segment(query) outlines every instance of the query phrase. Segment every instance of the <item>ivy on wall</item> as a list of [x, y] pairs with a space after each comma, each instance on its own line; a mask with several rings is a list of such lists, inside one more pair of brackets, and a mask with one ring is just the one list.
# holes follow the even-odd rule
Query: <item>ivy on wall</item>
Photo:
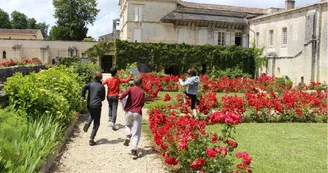
[[126, 67], [127, 63], [145, 61], [148, 67], [153, 71], [157, 71], [163, 68], [173, 66], [175, 65], [180, 67], [181, 72], [185, 72], [189, 67], [195, 67], [200, 70], [204, 64], [209, 68], [216, 67], [219, 69], [224, 70], [228, 68], [240, 68], [244, 73], [255, 74], [255, 53], [254, 48], [243, 48], [234, 45], [229, 47], [223, 46], [201, 45], [196, 46], [187, 44], [146, 43], [130, 43], [126, 41], [116, 40], [115, 43], [115, 48], [116, 66], [121, 69]]
[[115, 64], [117, 68], [124, 69], [129, 63], [138, 62], [145, 62], [151, 71], [159, 71], [164, 68], [175, 66], [179, 67], [181, 72], [185, 72], [189, 67], [196, 67], [199, 71], [202, 70], [202, 65], [206, 65], [207, 69], [211, 69], [214, 67], [220, 70], [225, 70], [229, 68], [239, 68], [245, 73], [253, 75], [253, 77], [258, 66], [262, 66], [263, 62], [260, 63], [256, 60], [260, 58], [259, 53], [261, 53], [258, 48], [254, 47], [250, 48], [244, 48], [234, 45], [228, 47], [224, 46], [200, 45], [178, 44], [154, 43], [131, 43], [117, 39], [114, 43], [110, 42], [102, 42], [90, 48], [86, 53], [89, 57], [100, 57], [111, 51], [115, 50]]

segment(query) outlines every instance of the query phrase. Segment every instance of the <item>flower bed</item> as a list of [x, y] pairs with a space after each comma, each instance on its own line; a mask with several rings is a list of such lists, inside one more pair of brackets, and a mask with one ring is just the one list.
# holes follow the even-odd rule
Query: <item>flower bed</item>
[[328, 114], [327, 96], [328, 92], [323, 92], [319, 91], [313, 92], [308, 93], [300, 90], [293, 89], [291, 90], [286, 90], [281, 94], [277, 94], [272, 91], [265, 93], [247, 92], [243, 97], [231, 96], [227, 96], [222, 98], [222, 105], [221, 112], [234, 112], [243, 115], [243, 122], [249, 122], [253, 121], [260, 122], [327, 122]]
[[[179, 165], [180, 169], [185, 172], [194, 172], [198, 171], [203, 172], [232, 172], [234, 171], [239, 172], [243, 171], [250, 172], [252, 171], [250, 166], [252, 159], [246, 152], [238, 153], [235, 156], [232, 154], [234, 150], [238, 146], [237, 142], [233, 140], [233, 131], [235, 130], [235, 126], [241, 123], [241, 116], [233, 113], [224, 114], [217, 112], [213, 113], [207, 120], [210, 124], [218, 124], [218, 128], [222, 130], [219, 134], [215, 133], [211, 134], [205, 131], [206, 125], [207, 125], [205, 121], [191, 119], [189, 115], [190, 111], [186, 105], [181, 105], [170, 105], [160, 108], [154, 109], [149, 111], [149, 126], [154, 137], [153, 139], [156, 145], [155, 150], [161, 153], [164, 158], [166, 163], [170, 165]], [[241, 163], [235, 166], [233, 160], [243, 158]]]

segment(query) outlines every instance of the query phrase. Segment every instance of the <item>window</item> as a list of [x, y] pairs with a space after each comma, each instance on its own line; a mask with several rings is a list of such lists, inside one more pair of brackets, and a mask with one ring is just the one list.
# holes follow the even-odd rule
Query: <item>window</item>
[[221, 46], [225, 45], [225, 33], [223, 32], [218, 32], [218, 45], [222, 45]]
[[240, 46], [242, 45], [242, 33], [240, 32], [236, 32], [235, 35], [235, 45]]
[[283, 45], [287, 45], [287, 28], [283, 28], [282, 31], [282, 43]]
[[274, 40], [273, 34], [274, 36], [274, 32], [275, 31], [271, 30], [269, 32], [269, 45], [272, 46], [274, 45], [274, 41], [273, 38]]
[[200, 30], [199, 31], [199, 45], [203, 45], [209, 43], [207, 41], [207, 37], [208, 33], [207, 29], [202, 29]]
[[257, 32], [256, 35], [256, 46], [259, 46], [259, 32]]
[[6, 51], [3, 51], [2, 56], [3, 59], [6, 59]]
[[187, 33], [188, 35], [187, 28], [183, 27], [181, 28], [179, 28], [178, 43], [180, 43], [180, 44], [185, 42], [186, 44], [187, 40], [187, 35], [188, 37]]
[[139, 42], [140, 44], [141, 40], [141, 29], [134, 29], [134, 40], [135, 42]]
[[138, 22], [142, 21], [142, 6], [140, 5], [135, 5], [134, 8], [134, 21]]

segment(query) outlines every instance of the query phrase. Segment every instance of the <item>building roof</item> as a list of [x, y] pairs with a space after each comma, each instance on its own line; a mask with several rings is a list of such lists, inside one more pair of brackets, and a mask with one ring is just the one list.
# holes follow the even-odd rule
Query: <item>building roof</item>
[[304, 9], [310, 7], [320, 4], [324, 5], [325, 4], [327, 5], [328, 0], [322, 0], [318, 1], [319, 2], [313, 4], [300, 7], [291, 9], [289, 10], [279, 11], [275, 13], [263, 15], [261, 16], [259, 16], [249, 21], [253, 22], [251, 21], [256, 21], [260, 19], [262, 19], [273, 16], [279, 15], [283, 15], [290, 14], [292, 12], [293, 12]]
[[258, 8], [240, 7], [236, 6], [231, 6], [215, 4], [210, 4], [196, 3], [179, 1], [179, 4], [185, 7], [190, 8], [204, 9], [215, 10], [226, 11], [237, 12], [241, 12], [255, 14], [264, 14], [266, 13], [266, 9]]
[[0, 34], [23, 34], [36, 35], [38, 31], [39, 31], [41, 30], [33, 29], [0, 29]]
[[184, 21], [196, 21], [215, 22], [232, 23], [237, 24], [246, 24], [246, 20], [245, 22], [244, 18], [238, 17], [226, 16], [211, 14], [192, 13], [179, 11], [180, 10], [176, 10], [170, 13], [166, 16], [161, 19], [162, 22]]

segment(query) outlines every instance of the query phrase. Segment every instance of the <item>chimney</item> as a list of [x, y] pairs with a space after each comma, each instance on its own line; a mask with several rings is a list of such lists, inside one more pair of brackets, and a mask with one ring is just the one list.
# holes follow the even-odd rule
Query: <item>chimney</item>
[[285, 10], [288, 10], [296, 8], [295, 7], [295, 1], [293, 0], [286, 0], [285, 3]]

